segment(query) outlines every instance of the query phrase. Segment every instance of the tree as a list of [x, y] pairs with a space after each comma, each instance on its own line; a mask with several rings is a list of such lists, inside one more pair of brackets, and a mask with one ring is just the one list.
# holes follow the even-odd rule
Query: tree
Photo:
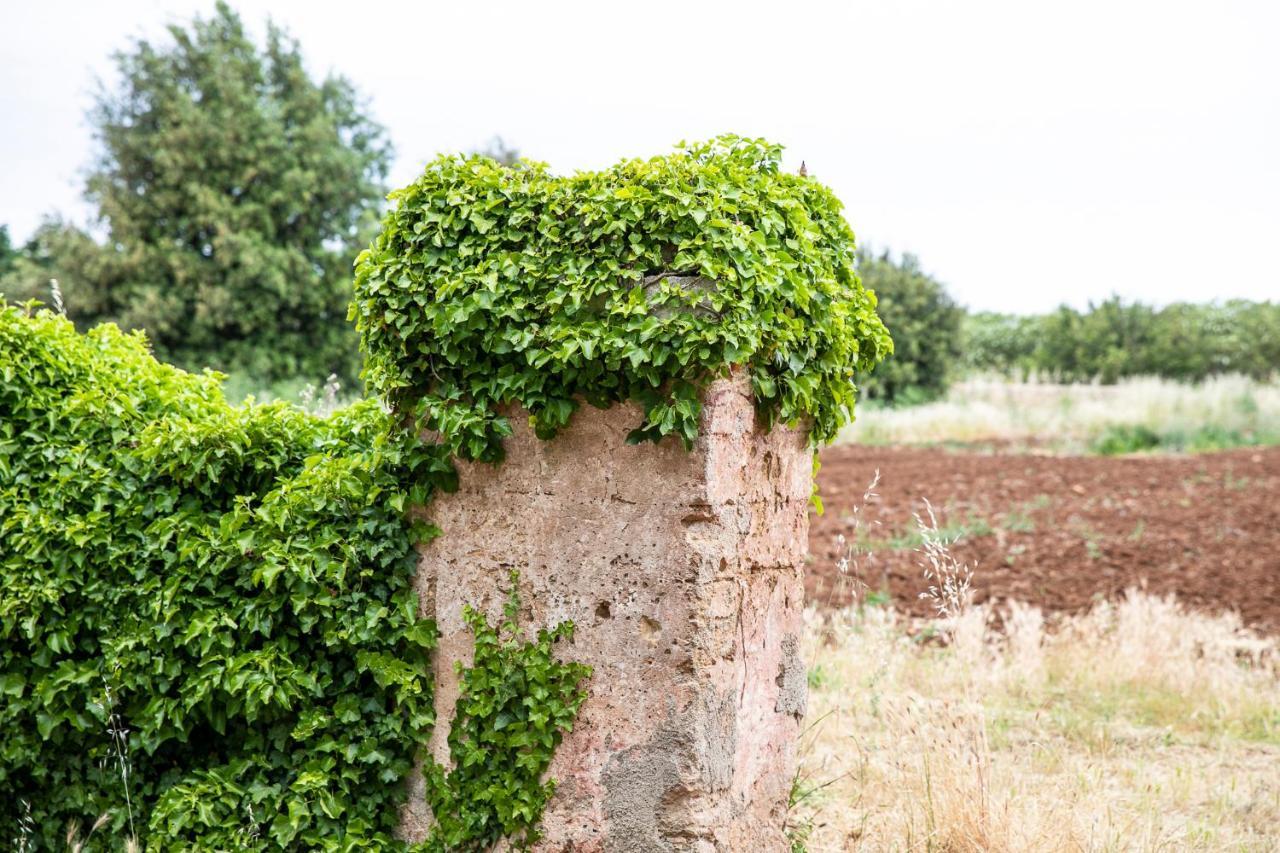
[[859, 255], [859, 273], [865, 286], [877, 294], [879, 314], [894, 340], [894, 353], [869, 375], [860, 378], [859, 384], [864, 395], [892, 402], [916, 401], [934, 398], [945, 392], [961, 358], [961, 328], [964, 312], [951, 298], [941, 284], [922, 271], [915, 256], [907, 254], [896, 264], [887, 250], [878, 257], [862, 251]]
[[169, 28], [170, 45], [141, 41], [115, 58], [123, 85], [117, 93], [101, 92], [91, 116], [102, 151], [88, 179], [87, 198], [97, 205], [109, 237], [96, 260], [55, 257], [70, 289], [80, 277], [98, 293], [94, 309], [125, 327], [146, 329], [159, 356], [184, 366], [240, 370], [265, 378], [334, 372], [351, 377], [359, 363], [356, 337], [346, 321], [352, 261], [374, 226], [391, 152], [381, 127], [368, 118], [351, 84], [337, 76], [315, 83], [306, 72], [297, 42], [271, 23], [261, 50], [248, 36], [238, 15], [221, 1], [210, 18]]
[[2, 276], [13, 268], [19, 255], [13, 247], [7, 224], [0, 227], [0, 276]]
[[494, 135], [483, 148], [477, 149], [473, 152], [488, 157], [505, 166], [511, 166], [518, 162], [521, 156], [519, 149], [508, 144], [501, 135]]
[[993, 312], [966, 313], [963, 324], [963, 361], [966, 370], [980, 372], [998, 372], [1010, 376], [1018, 376], [1025, 381], [1035, 369], [1035, 354], [1039, 343], [1042, 318], [1004, 314]]
[[84, 328], [112, 316], [106, 301], [112, 293], [114, 278], [119, 272], [119, 265], [87, 232], [57, 217], [51, 217], [44, 221], [29, 240], [11, 258], [7, 266], [0, 262], [0, 293], [12, 304], [35, 299], [51, 305], [51, 281], [58, 280], [67, 316]]

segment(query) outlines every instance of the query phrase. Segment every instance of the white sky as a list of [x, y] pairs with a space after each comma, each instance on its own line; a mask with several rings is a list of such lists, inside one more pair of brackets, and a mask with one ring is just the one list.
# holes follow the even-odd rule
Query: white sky
[[[1157, 303], [1231, 297], [1280, 298], [1280, 276], [1272, 254], [1280, 243], [1280, 1], [1004, 0], [750, 3], [647, 0], [641, 2], [325, 3], [302, 0], [243, 0], [234, 4], [258, 34], [268, 13], [298, 37], [313, 72], [338, 71], [356, 83], [397, 148], [392, 185], [404, 184], [438, 151], [478, 147], [495, 134], [560, 171], [604, 166], [621, 157], [664, 153], [676, 142], [730, 131], [783, 143], [792, 169], [801, 162], [837, 192], [860, 239], [874, 247], [914, 252], [963, 304], [982, 309], [1036, 311], [1118, 295]], [[90, 213], [78, 196], [93, 146], [85, 116], [97, 78], [111, 79], [110, 54], [136, 36], [158, 36], [164, 24], [212, 11], [212, 0], [115, 0], [107, 2], [0, 0], [0, 220], [22, 241], [46, 213], [61, 211], [81, 221]]]

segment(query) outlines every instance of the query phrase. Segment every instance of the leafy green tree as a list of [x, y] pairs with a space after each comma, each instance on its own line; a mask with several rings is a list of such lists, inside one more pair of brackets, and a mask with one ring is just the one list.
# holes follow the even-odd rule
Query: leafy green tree
[[14, 249], [8, 229], [7, 224], [0, 226], [0, 277], [11, 270], [20, 254]]
[[970, 371], [1003, 373], [1009, 375], [1019, 375], [1025, 380], [1035, 368], [1034, 356], [1038, 345], [1041, 318], [988, 312], [977, 312], [965, 315], [963, 326], [964, 367]]
[[52, 305], [51, 281], [57, 280], [62, 294], [67, 316], [82, 326], [88, 326], [113, 316], [109, 302], [115, 277], [120, 269], [110, 253], [106, 251], [84, 230], [55, 216], [45, 220], [22, 248], [13, 255], [6, 269], [0, 270], [0, 291], [9, 302], [18, 303], [33, 299]]
[[[242, 370], [265, 378], [334, 372], [350, 377], [358, 366], [358, 344], [346, 319], [353, 258], [372, 233], [391, 153], [382, 129], [369, 118], [349, 81], [331, 76], [317, 83], [307, 74], [297, 42], [271, 23], [262, 48], [249, 38], [237, 13], [221, 1], [210, 18], [169, 28], [169, 44], [141, 41], [115, 58], [122, 82], [119, 92], [101, 92], [91, 116], [102, 150], [88, 180], [87, 198], [97, 205], [109, 238], [96, 257], [54, 254], [47, 263], [60, 272], [73, 308], [72, 290], [80, 284], [96, 292], [81, 316], [85, 320], [112, 319], [127, 328], [145, 328], [159, 356], [183, 366]], [[50, 248], [81, 241], [78, 234], [44, 234]]]
[[519, 149], [509, 144], [500, 135], [494, 135], [484, 147], [473, 152], [494, 160], [503, 166], [513, 166], [519, 161], [521, 154]]
[[943, 285], [922, 271], [915, 256], [906, 253], [897, 264], [887, 250], [877, 257], [862, 251], [859, 255], [859, 273], [865, 286], [876, 293], [879, 314], [894, 340], [894, 353], [868, 374], [858, 381], [864, 395], [892, 402], [912, 402], [934, 398], [945, 392], [961, 358], [961, 328], [964, 312], [948, 295]]

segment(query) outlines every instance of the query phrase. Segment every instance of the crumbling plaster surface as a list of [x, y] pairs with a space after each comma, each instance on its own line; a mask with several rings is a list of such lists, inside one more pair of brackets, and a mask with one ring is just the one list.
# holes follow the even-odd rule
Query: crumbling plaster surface
[[[572, 619], [577, 633], [560, 654], [594, 667], [587, 701], [549, 769], [559, 788], [544, 817], [542, 851], [765, 851], [786, 849], [782, 830], [804, 703], [805, 671], [798, 654], [813, 456], [802, 431], [780, 427], [766, 433], [758, 424], [745, 378], [715, 381], [705, 396], [701, 438], [690, 452], [675, 441], [629, 446], [624, 438], [642, 419], [633, 403], [600, 410], [585, 405], [554, 441], [536, 439], [522, 411], [511, 412], [514, 433], [506, 442], [506, 461], [497, 466], [462, 463], [458, 492], [439, 496], [423, 512], [444, 534], [423, 547], [417, 583], [423, 612], [435, 618], [442, 633], [435, 668], [439, 720], [429, 748], [437, 761], [448, 762], [447, 735], [458, 683], [453, 661], [471, 661], [471, 636], [461, 617], [467, 603], [499, 618], [509, 569], [519, 568], [526, 631]], [[431, 822], [418, 778], [412, 781], [402, 829], [410, 839], [423, 837]]]

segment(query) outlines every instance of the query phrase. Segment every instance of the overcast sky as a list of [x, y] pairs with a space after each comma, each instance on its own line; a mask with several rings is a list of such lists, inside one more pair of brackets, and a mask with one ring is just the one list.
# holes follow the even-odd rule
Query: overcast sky
[[[962, 301], [973, 308], [1028, 312], [1115, 294], [1157, 303], [1231, 297], [1280, 298], [1275, 250], [1280, 246], [1280, 2], [1139, 0], [1047, 2], [1028, 0], [797, 2], [562, 2], [338, 3], [246, 0], [234, 4], [258, 34], [268, 14], [298, 37], [313, 72], [345, 74], [369, 99], [373, 116], [387, 126], [396, 151], [392, 185], [404, 184], [438, 151], [479, 147], [494, 133], [561, 172], [605, 166], [619, 158], [667, 152], [675, 142], [731, 131], [784, 143], [790, 169], [801, 163], [836, 191], [861, 242], [912, 253]], [[0, 220], [22, 241], [48, 212], [88, 217], [80, 193], [93, 142], [85, 117], [97, 80], [112, 77], [111, 52], [212, 8], [212, 0], [113, 0], [109, 3], [4, 0], [0, 38]]]

